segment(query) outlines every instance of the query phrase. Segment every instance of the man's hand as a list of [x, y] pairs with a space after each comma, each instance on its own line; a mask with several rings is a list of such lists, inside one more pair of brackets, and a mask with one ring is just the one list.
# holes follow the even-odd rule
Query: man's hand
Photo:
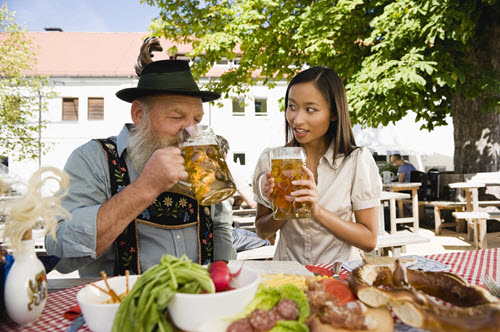
[[188, 174], [185, 169], [184, 160], [178, 147], [169, 147], [156, 150], [147, 162], [143, 170], [136, 181], [139, 181], [156, 193], [157, 196], [163, 192], [167, 191], [179, 181], [186, 181], [188, 178]]

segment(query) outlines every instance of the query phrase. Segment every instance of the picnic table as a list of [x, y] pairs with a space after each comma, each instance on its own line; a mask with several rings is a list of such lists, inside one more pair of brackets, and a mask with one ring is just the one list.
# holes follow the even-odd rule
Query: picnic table
[[[392, 192], [411, 191], [412, 216], [404, 218], [404, 213], [403, 202], [401, 201], [398, 202], [399, 216], [397, 223], [413, 223], [413, 232], [418, 233], [419, 229], [419, 219], [418, 196], [418, 190], [422, 183], [416, 182], [408, 182], [410, 183], [402, 182], [393, 182], [395, 183], [385, 184], [383, 186], [388, 189]], [[391, 232], [392, 234], [395, 230], [392, 229], [392, 222], [391, 224]]]
[[[53, 332], [66, 331], [71, 321], [65, 319], [63, 315], [65, 311], [77, 304], [76, 297], [77, 292], [89, 282], [96, 280], [95, 278], [80, 278], [76, 279], [59, 279], [49, 280], [49, 292], [45, 308], [40, 319], [31, 325], [24, 327], [20, 327], [11, 321], [3, 318], [0, 322], [0, 330], [5, 331], [42, 332], [49, 331]], [[488, 274], [496, 280], [500, 277], [500, 248], [493, 249], [455, 252], [423, 256], [448, 266], [448, 271], [454, 273], [463, 278], [472, 285], [481, 285], [480, 276], [484, 274]], [[256, 263], [255, 267], [259, 268], [265, 273], [277, 273], [281, 270], [286, 273], [308, 274], [303, 265], [297, 266], [298, 262], [281, 262], [266, 261]], [[401, 326], [396, 325], [395, 331], [409, 331], [409, 327], [405, 325]], [[349, 272], [343, 268], [340, 274], [343, 279], [347, 278]], [[318, 264], [314, 266], [328, 268], [332, 269], [332, 264]], [[89, 331], [85, 323], [79, 331]]]
[[[451, 183], [449, 184], [450, 188], [461, 189], [465, 191], [466, 197], [465, 212], [453, 212], [453, 216], [458, 220], [464, 218], [467, 222], [467, 226], [468, 240], [473, 240], [476, 248], [487, 249], [487, 238], [486, 240], [487, 227], [486, 220], [492, 218], [496, 218], [500, 217], [500, 213], [496, 212], [484, 212], [479, 209], [480, 205], [484, 207], [486, 204], [480, 204], [479, 195], [479, 188], [490, 186], [500, 186], [500, 179], [492, 179], [486, 180], [480, 182], [477, 180], [465, 182]], [[492, 202], [491, 206], [497, 206], [495, 201]]]

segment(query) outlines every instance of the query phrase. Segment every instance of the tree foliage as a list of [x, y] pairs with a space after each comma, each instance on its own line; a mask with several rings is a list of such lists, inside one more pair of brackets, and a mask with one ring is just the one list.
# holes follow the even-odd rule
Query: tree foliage
[[39, 155], [39, 142], [41, 152], [45, 153], [48, 149], [46, 145], [38, 140], [38, 133], [46, 127], [46, 121], [39, 121], [39, 113], [47, 111], [46, 98], [54, 97], [54, 93], [48, 86], [48, 77], [25, 75], [35, 69], [37, 53], [32, 44], [32, 40], [26, 35], [26, 31], [14, 22], [14, 13], [9, 11], [5, 3], [0, 9], [0, 124], [0, 155], [8, 155], [18, 160], [27, 159], [37, 159]]
[[[385, 125], [398, 121], [411, 111], [417, 113], [417, 120], [423, 120], [423, 128], [430, 130], [437, 126], [446, 124], [446, 116], [451, 113], [451, 96], [460, 94], [469, 99], [482, 98], [481, 112], [499, 112], [500, 74], [496, 60], [478, 62], [471, 54], [489, 38], [488, 28], [498, 27], [499, 5], [495, 0], [304, 0], [293, 1], [281, 0], [208, 0], [201, 2], [197, 0], [142, 0], [150, 5], [157, 6], [161, 9], [160, 17], [151, 24], [152, 33], [182, 43], [190, 43], [194, 47], [189, 56], [200, 58], [192, 66], [195, 77], [205, 75], [216, 61], [224, 57], [229, 59], [240, 58], [238, 67], [230, 69], [217, 80], [210, 83], [210, 88], [222, 92], [226, 97], [231, 93], [243, 93], [260, 81], [271, 87], [277, 80], [288, 79], [301, 70], [305, 64], [312, 66], [325, 65], [333, 67], [343, 79], [347, 90], [353, 122], [371, 126]], [[168, 52], [175, 54], [175, 47]], [[259, 72], [260, 78], [254, 76]]]

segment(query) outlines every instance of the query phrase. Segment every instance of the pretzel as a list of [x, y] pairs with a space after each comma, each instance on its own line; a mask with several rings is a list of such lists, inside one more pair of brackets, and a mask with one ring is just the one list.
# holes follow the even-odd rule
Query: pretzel
[[486, 290], [480, 287], [471, 285], [457, 275], [446, 272], [428, 272], [412, 270], [406, 270], [397, 259], [393, 267], [369, 265], [364, 265], [353, 270], [349, 275], [348, 282], [351, 289], [361, 302], [373, 307], [390, 306], [398, 318], [404, 323], [411, 326], [432, 331], [499, 331], [500, 323], [500, 301]]

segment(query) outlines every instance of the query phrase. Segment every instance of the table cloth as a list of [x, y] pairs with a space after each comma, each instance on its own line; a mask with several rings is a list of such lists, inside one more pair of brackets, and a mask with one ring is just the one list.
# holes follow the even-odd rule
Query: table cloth
[[[457, 274], [473, 285], [477, 285], [481, 284], [480, 276], [484, 274], [490, 274], [495, 280], [499, 280], [500, 274], [500, 267], [498, 259], [500, 255], [500, 248], [493, 248], [484, 250], [464, 251], [423, 256], [448, 265], [449, 271]], [[48, 294], [47, 303], [40, 319], [30, 326], [20, 327], [3, 317], [0, 322], [0, 331], [22, 331], [24, 332], [65, 331], [71, 322], [63, 317], [64, 312], [76, 304], [76, 294], [85, 285], [81, 285]], [[396, 324], [396, 331], [421, 331], [401, 324]], [[331, 269], [333, 264], [319, 264], [315, 266]], [[348, 273], [345, 269], [340, 272], [341, 278], [347, 279]], [[85, 332], [89, 331], [85, 324], [79, 331]]]

